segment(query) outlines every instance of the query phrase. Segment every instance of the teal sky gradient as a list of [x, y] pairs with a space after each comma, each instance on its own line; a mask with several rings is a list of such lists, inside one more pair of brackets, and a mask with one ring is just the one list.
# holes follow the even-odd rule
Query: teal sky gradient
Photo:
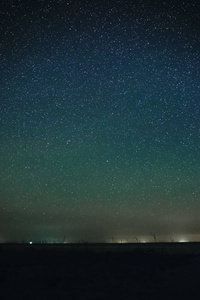
[[200, 127], [199, 51], [200, 47], [198, 0], [186, 3], [170, 1], [166, 3], [143, 1], [136, 1], [134, 5], [129, 1], [100, 1], [62, 1], [19, 1], [19, 4], [9, 0], [3, 5], [1, 15], [1, 62], [0, 146], [0, 241], [47, 240], [61, 241], [64, 235], [70, 241], [106, 241], [122, 239], [126, 240], [136, 236], [151, 240], [150, 233], [155, 232], [163, 240], [169, 240], [169, 237], [197, 239], [200, 232], [200, 223], [198, 217], [200, 209]]

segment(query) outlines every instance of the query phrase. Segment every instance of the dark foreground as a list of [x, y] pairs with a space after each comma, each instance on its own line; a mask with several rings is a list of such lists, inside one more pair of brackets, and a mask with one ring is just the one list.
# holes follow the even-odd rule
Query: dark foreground
[[108, 246], [104, 245], [75, 245], [71, 246], [61, 245], [0, 245], [0, 299], [57, 299], [151, 299], [198, 299], [200, 296], [200, 287], [199, 283], [200, 275], [200, 258], [199, 243], [181, 245], [174, 244], [142, 245], [122, 245], [112, 244]]

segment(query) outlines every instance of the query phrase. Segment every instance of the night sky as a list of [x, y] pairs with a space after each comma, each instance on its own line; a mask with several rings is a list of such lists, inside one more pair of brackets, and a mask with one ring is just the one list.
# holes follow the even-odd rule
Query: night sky
[[154, 241], [150, 233], [155, 232], [158, 240], [200, 240], [200, 42], [200, 1], [154, 1], [142, 0], [108, 1], [24, 0], [4, 0], [1, 5], [0, 24], [0, 191], [0, 242], [17, 241], [56, 241], [77, 242], [81, 241], [96, 242], [126, 241], [135, 242], [134, 237], [148, 241]]

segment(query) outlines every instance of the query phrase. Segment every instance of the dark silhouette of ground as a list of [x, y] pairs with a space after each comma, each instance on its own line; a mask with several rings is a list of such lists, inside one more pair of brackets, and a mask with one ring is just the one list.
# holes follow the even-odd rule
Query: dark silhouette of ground
[[159, 253], [152, 249], [137, 249], [130, 251], [104, 251], [96, 252], [86, 247], [80, 250], [78, 246], [69, 251], [60, 250], [51, 246], [47, 247], [39, 246], [38, 248], [27, 245], [18, 249], [14, 247], [7, 247], [1, 246], [0, 253], [0, 299], [57, 299], [167, 299], [179, 299], [193, 296], [197, 299], [200, 294], [199, 288], [200, 268], [200, 259], [198, 254], [189, 254], [179, 253], [175, 254]]

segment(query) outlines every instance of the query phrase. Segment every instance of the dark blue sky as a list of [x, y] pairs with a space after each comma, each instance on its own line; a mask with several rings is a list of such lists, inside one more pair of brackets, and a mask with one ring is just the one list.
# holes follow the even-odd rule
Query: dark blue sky
[[17, 1], [7, 0], [1, 6], [0, 70], [1, 74], [0, 135], [0, 240], [4, 241], [29, 239], [38, 240], [50, 239], [60, 241], [65, 234], [67, 241], [90, 241], [131, 240], [134, 235], [147, 240], [152, 240], [150, 233], [154, 231], [161, 240], [170, 238], [191, 240], [199, 239], [200, 229], [199, 215], [200, 205], [200, 94], [199, 60], [200, 56], [199, 1]]

